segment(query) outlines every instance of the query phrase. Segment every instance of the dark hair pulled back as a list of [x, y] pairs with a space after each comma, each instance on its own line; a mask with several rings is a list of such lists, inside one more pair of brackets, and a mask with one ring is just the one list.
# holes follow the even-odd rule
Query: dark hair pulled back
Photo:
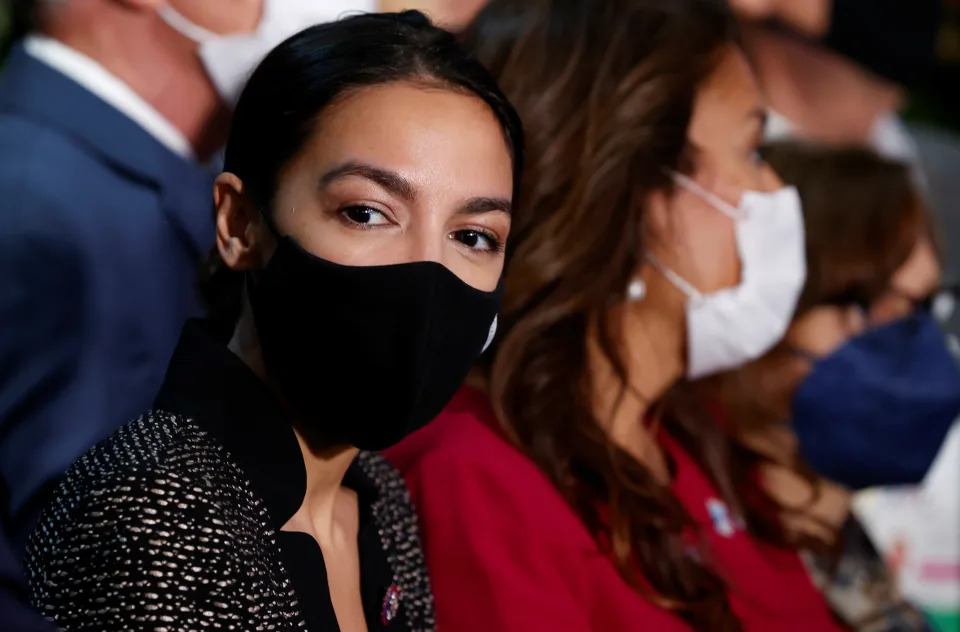
[[[522, 166], [523, 136], [520, 119], [488, 71], [446, 31], [433, 25], [421, 12], [409, 11], [401, 13], [363, 14], [308, 28], [279, 45], [263, 60], [246, 85], [235, 111], [226, 148], [224, 171], [236, 175], [243, 183], [246, 196], [265, 213], [269, 215], [282, 169], [301, 151], [327, 108], [346, 95], [366, 87], [406, 81], [458, 91], [478, 97], [489, 106], [501, 124], [513, 161], [516, 191]], [[200, 291], [212, 320], [226, 337], [231, 334], [242, 309], [243, 275], [226, 267], [215, 247], [200, 271]]]

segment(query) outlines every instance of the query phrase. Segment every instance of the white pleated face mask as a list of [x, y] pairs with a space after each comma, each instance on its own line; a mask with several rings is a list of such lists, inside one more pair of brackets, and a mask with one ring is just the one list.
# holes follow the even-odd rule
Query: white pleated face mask
[[651, 254], [648, 261], [669, 281], [687, 296], [688, 378], [695, 379], [738, 367], [764, 354], [785, 336], [806, 278], [804, 230], [800, 198], [794, 187], [786, 187], [770, 193], [745, 191], [737, 208], [733, 206], [684, 175], [673, 173], [675, 182], [734, 220], [737, 245], [741, 264], [741, 283], [736, 286], [705, 295]]
[[262, 17], [258, 28], [254, 32], [225, 35], [218, 34], [194, 23], [168, 5], [158, 8], [159, 15], [173, 28], [199, 45], [199, 55], [211, 80], [224, 102], [231, 107], [235, 106], [246, 82], [257, 66], [272, 49], [289, 37], [313, 25], [334, 20], [349, 11], [375, 11], [374, 0], [264, 0]]

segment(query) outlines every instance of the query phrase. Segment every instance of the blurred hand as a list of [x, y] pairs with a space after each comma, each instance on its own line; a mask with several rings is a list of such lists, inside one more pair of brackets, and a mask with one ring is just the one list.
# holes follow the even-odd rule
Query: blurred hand
[[766, 491], [782, 508], [781, 520], [786, 530], [796, 536], [812, 537], [827, 543], [832, 543], [850, 515], [852, 498], [851, 492], [825, 479], [819, 479], [811, 482], [791, 468], [777, 465], [761, 465], [760, 470], [761, 480]]

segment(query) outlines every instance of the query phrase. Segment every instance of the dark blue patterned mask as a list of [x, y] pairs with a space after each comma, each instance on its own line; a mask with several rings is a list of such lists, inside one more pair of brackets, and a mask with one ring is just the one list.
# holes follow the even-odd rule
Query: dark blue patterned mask
[[803, 456], [821, 475], [854, 489], [884, 485], [916, 484], [921, 481], [932, 464], [947, 433], [960, 412], [960, 372], [937, 324], [926, 310], [918, 310], [914, 315], [856, 337], [826, 357], [816, 360], [812, 371], [800, 386], [793, 400], [793, 422]]

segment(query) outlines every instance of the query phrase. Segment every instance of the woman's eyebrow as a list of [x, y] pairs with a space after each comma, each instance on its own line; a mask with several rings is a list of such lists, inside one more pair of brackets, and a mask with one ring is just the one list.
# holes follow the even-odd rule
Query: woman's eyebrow
[[471, 199], [458, 210], [458, 214], [467, 215], [473, 215], [498, 211], [512, 214], [513, 210], [512, 202], [509, 199], [500, 197], [476, 197]]
[[337, 180], [348, 177], [360, 177], [371, 181], [395, 195], [407, 201], [414, 201], [417, 196], [416, 189], [412, 183], [396, 172], [366, 164], [350, 161], [336, 166], [325, 172], [320, 179], [321, 188], [325, 187]]
[[[417, 196], [416, 187], [408, 180], [396, 172], [366, 164], [353, 161], [349, 161], [333, 167], [325, 172], [319, 180], [322, 188], [340, 179], [348, 177], [360, 177], [371, 181], [395, 195], [409, 201], [414, 201]], [[474, 215], [490, 212], [501, 211], [512, 215], [513, 207], [511, 200], [505, 197], [482, 196], [469, 199], [458, 211], [458, 214]]]

